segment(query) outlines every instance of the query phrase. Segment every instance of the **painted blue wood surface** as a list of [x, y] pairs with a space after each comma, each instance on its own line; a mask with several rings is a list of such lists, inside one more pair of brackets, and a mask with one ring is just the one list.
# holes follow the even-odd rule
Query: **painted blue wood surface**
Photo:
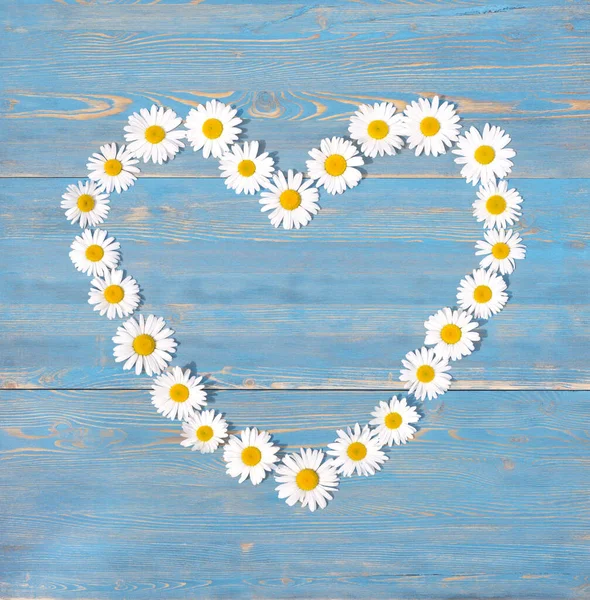
[[[586, 598], [590, 596], [589, 285], [589, 6], [581, 0], [383, 2], [334, 0], [328, 3], [222, 0], [0, 0], [0, 483], [0, 598]], [[467, 126], [493, 122], [507, 127], [518, 155], [512, 182], [525, 197], [525, 215], [519, 227], [530, 253], [510, 279], [511, 303], [489, 323], [482, 349], [456, 366], [452, 392], [423, 406], [424, 419], [416, 441], [390, 452], [390, 461], [378, 477], [346, 480], [328, 510], [313, 515], [277, 501], [271, 480], [254, 489], [226, 477], [220, 454], [202, 457], [179, 447], [178, 426], [155, 415], [146, 390], [149, 380], [124, 373], [112, 363], [110, 338], [117, 323], [103, 320], [86, 305], [88, 278], [73, 271], [66, 252], [76, 229], [66, 223], [58, 207], [65, 185], [85, 176], [86, 157], [104, 142], [119, 140], [128, 114], [154, 101], [183, 113], [212, 96], [236, 104], [247, 121], [247, 139], [262, 139], [284, 168], [304, 168], [306, 153], [321, 137], [342, 134], [357, 103], [389, 99], [400, 109], [417, 95], [438, 93], [456, 101]], [[194, 365], [209, 377], [214, 408], [226, 412], [234, 431], [252, 423], [268, 429], [285, 449], [326, 446], [337, 427], [365, 420], [373, 406], [400, 388], [396, 378], [401, 356], [422, 342], [424, 318], [453, 299], [458, 280], [477, 264], [472, 248], [482, 231], [469, 214], [476, 190], [461, 181], [451, 156], [415, 159], [409, 152], [367, 165], [368, 180], [340, 198], [322, 196], [322, 212], [309, 228], [298, 232], [273, 231], [254, 199], [227, 193], [213, 163], [186, 151], [168, 166], [148, 166], [133, 191], [114, 197], [108, 228], [123, 244], [125, 268], [140, 280], [147, 310], [164, 315], [179, 333], [178, 363]]]

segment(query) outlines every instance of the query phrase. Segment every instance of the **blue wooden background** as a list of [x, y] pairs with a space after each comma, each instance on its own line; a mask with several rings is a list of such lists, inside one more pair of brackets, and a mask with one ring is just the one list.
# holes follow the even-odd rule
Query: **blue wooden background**
[[[219, 0], [0, 0], [1, 113], [0, 126], [0, 597], [9, 598], [590, 598], [590, 403], [589, 324], [590, 6], [584, 0], [424, 0], [297, 2]], [[157, 101], [184, 113], [213, 96], [238, 106], [247, 122], [247, 138], [264, 140], [283, 168], [304, 168], [307, 150], [322, 137], [343, 133], [357, 103], [390, 99], [400, 108], [419, 95], [436, 93], [457, 102], [466, 126], [492, 122], [508, 129], [518, 154], [513, 181], [526, 199], [521, 229], [529, 255], [510, 278], [511, 302], [490, 324], [481, 350], [456, 366], [454, 388], [442, 398], [424, 404], [422, 427], [415, 441], [392, 452], [382, 475], [344, 480], [333, 504], [314, 515], [279, 502], [270, 480], [259, 487], [240, 485], [225, 475], [220, 453], [206, 457], [181, 449], [177, 425], [158, 416], [149, 402], [148, 380], [123, 372], [111, 357], [114, 326], [86, 304], [88, 279], [73, 270], [67, 251], [75, 232], [58, 208], [65, 185], [85, 176], [86, 157], [102, 143], [122, 139], [122, 128], [130, 112]], [[170, 166], [149, 165], [134, 189], [113, 199], [108, 228], [123, 243], [124, 265], [143, 287], [147, 310], [164, 316], [179, 333], [178, 362], [207, 374], [215, 408], [228, 412], [233, 430], [252, 423], [270, 430], [286, 448], [326, 446], [337, 427], [365, 419], [373, 406], [401, 389], [397, 377], [401, 357], [423, 341], [423, 321], [437, 308], [453, 303], [457, 281], [476, 264], [472, 246], [482, 231], [469, 212], [476, 190], [459, 179], [451, 156], [415, 159], [411, 153], [374, 161], [363, 184], [341, 197], [322, 196], [320, 216], [302, 232], [273, 231], [254, 198], [227, 193], [212, 162], [185, 151]]]

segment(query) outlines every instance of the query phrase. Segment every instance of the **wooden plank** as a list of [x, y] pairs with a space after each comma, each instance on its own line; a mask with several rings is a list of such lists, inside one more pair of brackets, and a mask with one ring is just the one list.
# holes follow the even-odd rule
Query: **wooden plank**
[[[344, 480], [336, 498], [324, 512], [311, 514], [278, 501], [271, 480], [256, 488], [236, 483], [225, 475], [220, 453], [205, 457], [179, 447], [178, 426], [157, 416], [145, 392], [0, 391], [0, 454], [3, 474], [0, 515], [3, 534], [2, 597], [67, 597], [122, 598], [128, 595], [215, 598], [347, 598], [471, 597], [588, 598], [589, 518], [588, 493], [590, 395], [586, 392], [451, 392], [441, 400], [423, 404], [424, 423], [415, 441], [389, 452], [390, 460], [376, 477]], [[215, 409], [226, 411], [235, 430], [254, 424], [269, 429], [285, 449], [323, 446], [333, 438], [334, 428], [366, 418], [373, 405], [389, 396], [383, 392], [217, 392], [214, 399]]]
[[[340, 198], [322, 198], [323, 210], [312, 224], [300, 232], [275, 231], [259, 211], [256, 198], [239, 197], [225, 191], [221, 180], [143, 179], [129, 192], [114, 199], [108, 228], [123, 244], [124, 266], [141, 284], [146, 303], [143, 310], [162, 315], [179, 334], [178, 364], [194, 363], [218, 388], [390, 388], [396, 385], [401, 357], [423, 343], [423, 321], [438, 308], [454, 303], [457, 282], [477, 264], [472, 248], [482, 229], [469, 214], [474, 188], [453, 180], [369, 180]], [[53, 179], [34, 180], [6, 179], [0, 197], [0, 303], [2, 307], [0, 385], [4, 387], [149, 387], [149, 380], [126, 372], [113, 362], [111, 338], [118, 324], [100, 317], [86, 305], [88, 278], [74, 271], [67, 255], [69, 244], [79, 229], [68, 225], [57, 203], [69, 180]], [[456, 388], [522, 388], [587, 389], [590, 383], [586, 351], [589, 342], [588, 273], [589, 266], [587, 180], [521, 180], [514, 182], [526, 198], [523, 231], [530, 255], [510, 278], [512, 299], [504, 312], [486, 325], [487, 337], [479, 351], [455, 366]]]

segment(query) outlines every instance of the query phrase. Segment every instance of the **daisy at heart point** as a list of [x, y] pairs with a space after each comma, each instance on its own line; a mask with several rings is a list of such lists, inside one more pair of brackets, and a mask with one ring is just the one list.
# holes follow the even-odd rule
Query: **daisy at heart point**
[[[76, 269], [92, 277], [88, 301], [100, 315], [112, 319], [125, 319], [113, 335], [115, 361], [123, 363], [123, 369], [153, 377], [150, 394], [154, 408], [164, 417], [182, 422], [182, 446], [208, 454], [223, 446], [223, 459], [228, 476], [257, 485], [273, 473], [278, 497], [291, 506], [298, 504], [312, 511], [325, 508], [339, 488], [341, 478], [375, 475], [390, 457], [383, 449], [401, 446], [413, 439], [420, 416], [416, 403], [437, 398], [450, 388], [452, 364], [471, 354], [482, 340], [481, 329], [487, 319], [500, 312], [508, 302], [506, 275], [511, 274], [527, 250], [515, 228], [521, 216], [521, 195], [504, 180], [513, 167], [509, 136], [501, 128], [486, 123], [481, 130], [473, 126], [463, 132], [455, 105], [436, 96], [412, 101], [400, 113], [391, 101], [360, 105], [349, 120], [348, 137], [323, 138], [308, 154], [306, 179], [302, 172], [277, 170], [273, 157], [255, 140], [243, 141], [242, 120], [235, 108], [213, 99], [190, 110], [184, 121], [171, 109], [154, 105], [131, 114], [124, 129], [126, 144], [106, 143], [88, 159], [88, 180], [69, 185], [60, 202], [67, 219], [83, 229], [71, 245], [70, 258]], [[358, 423], [336, 432], [336, 439], [324, 450], [305, 448], [284, 454], [268, 432], [252, 426], [230, 434], [224, 414], [207, 408], [207, 393], [201, 377], [179, 366], [171, 366], [177, 346], [174, 332], [160, 316], [135, 314], [140, 304], [140, 289], [136, 280], [121, 269], [120, 243], [99, 227], [109, 216], [112, 193], [120, 194], [134, 185], [141, 173], [139, 161], [162, 165], [172, 159], [187, 145], [207, 159], [216, 160], [227, 189], [239, 194], [259, 195], [258, 203], [274, 228], [297, 229], [307, 226], [320, 210], [320, 192], [336, 196], [361, 183], [366, 159], [392, 160], [406, 146], [416, 154], [436, 157], [451, 150], [466, 182], [479, 186], [472, 207], [473, 216], [484, 227], [483, 239], [476, 242], [474, 255], [481, 257], [479, 265], [460, 281], [454, 306], [445, 306], [426, 319], [423, 344], [402, 358], [399, 378], [407, 392], [407, 397], [394, 396], [375, 407], [367, 424]]]

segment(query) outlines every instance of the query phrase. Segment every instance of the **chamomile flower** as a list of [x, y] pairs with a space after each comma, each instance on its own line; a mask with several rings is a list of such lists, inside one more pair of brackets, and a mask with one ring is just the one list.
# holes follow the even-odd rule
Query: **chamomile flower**
[[110, 194], [114, 189], [119, 193], [126, 190], [133, 185], [140, 171], [138, 167], [134, 166], [139, 162], [124, 145], [117, 149], [116, 143], [106, 144], [100, 147], [100, 153], [94, 153], [88, 160], [87, 167], [89, 170], [89, 179], [98, 182], [101, 189]]
[[337, 430], [337, 438], [335, 442], [328, 445], [327, 454], [334, 457], [334, 464], [338, 473], [346, 477], [350, 477], [354, 474], [367, 476], [374, 475], [376, 471], [380, 470], [382, 465], [388, 458], [381, 450], [382, 445], [379, 441], [377, 431], [366, 425], [362, 428], [357, 422], [352, 430], [349, 426], [346, 430]]
[[204, 410], [197, 412], [185, 422], [182, 425], [183, 430], [182, 437], [186, 438], [181, 443], [182, 446], [189, 447], [194, 451], [198, 450], [202, 453], [213, 453], [218, 447], [227, 437], [227, 431], [228, 427], [227, 423], [221, 414], [217, 413], [213, 410]]
[[115, 344], [114, 355], [116, 363], [126, 361], [122, 369], [127, 370], [135, 367], [135, 372], [138, 376], [144, 370], [148, 376], [161, 373], [171, 360], [177, 345], [176, 341], [172, 338], [174, 332], [166, 326], [165, 320], [150, 314], [145, 320], [142, 314], [137, 321], [133, 316], [119, 327], [113, 339]]
[[111, 269], [116, 268], [120, 260], [119, 243], [112, 237], [107, 237], [108, 233], [104, 230], [96, 229], [93, 231], [85, 229], [80, 236], [76, 236], [75, 240], [71, 245], [71, 250], [69, 255], [76, 269], [94, 277], [102, 276]]
[[468, 275], [461, 280], [457, 295], [458, 305], [463, 309], [474, 315], [478, 319], [488, 319], [491, 315], [499, 313], [505, 305], [508, 299], [506, 291], [507, 287], [505, 280], [500, 276], [488, 270], [483, 269], [473, 270], [473, 275]]
[[371, 414], [374, 418], [368, 423], [374, 426], [378, 436], [378, 440], [381, 444], [390, 446], [404, 444], [409, 440], [413, 439], [413, 435], [417, 430], [411, 425], [417, 422], [421, 417], [413, 406], [408, 405], [405, 398], [398, 399], [397, 396], [393, 396], [389, 403], [381, 401]]
[[153, 382], [151, 391], [152, 403], [156, 408], [157, 412], [170, 419], [186, 420], [194, 416], [206, 403], [206, 394], [204, 390], [204, 385], [201, 384], [202, 378], [191, 375], [190, 368], [183, 371], [180, 367], [176, 366], [170, 370], [159, 375]]
[[429, 317], [425, 324], [426, 331], [425, 346], [434, 346], [434, 351], [437, 356], [446, 360], [457, 360], [472, 353], [474, 349], [474, 342], [480, 341], [480, 334], [475, 329], [479, 326], [478, 322], [473, 320], [470, 313], [460, 310], [452, 310], [446, 307]]
[[424, 347], [410, 352], [402, 360], [403, 368], [400, 372], [399, 380], [404, 382], [405, 387], [417, 399], [421, 401], [427, 398], [430, 400], [445, 393], [450, 388], [451, 377], [448, 373], [450, 367], [447, 360], [436, 356], [432, 348], [428, 349]]
[[341, 194], [348, 188], [352, 188], [359, 184], [362, 177], [361, 171], [356, 168], [364, 164], [363, 158], [359, 155], [356, 147], [351, 142], [339, 137], [334, 137], [330, 139], [326, 138], [321, 140], [320, 149], [313, 148], [308, 154], [313, 158], [306, 163], [310, 178], [317, 181], [317, 186], [323, 186], [329, 194]]
[[315, 187], [311, 187], [313, 182], [309, 180], [303, 181], [303, 175], [289, 170], [286, 178], [283, 172], [279, 171], [273, 175], [273, 181], [268, 186], [268, 191], [262, 191], [259, 203], [263, 205], [261, 211], [271, 211], [268, 216], [273, 226], [278, 227], [282, 222], [284, 229], [299, 228], [308, 224], [311, 220], [313, 215], [317, 214], [319, 210], [318, 201], [318, 192]]
[[373, 157], [393, 154], [404, 145], [404, 140], [400, 137], [403, 133], [402, 119], [400, 114], [395, 114], [396, 108], [392, 103], [383, 102], [372, 105], [361, 104], [350, 120], [349, 131], [350, 137], [361, 146], [361, 150], [367, 157]]
[[106, 315], [108, 319], [121, 318], [131, 315], [135, 310], [139, 304], [140, 299], [139, 294], [139, 287], [136, 281], [130, 276], [124, 277], [124, 271], [112, 269], [114, 270], [104, 272], [103, 278], [96, 278], [91, 281], [91, 289], [89, 293], [89, 304], [94, 305], [94, 311], [98, 311], [101, 316]]
[[327, 502], [333, 498], [332, 494], [337, 490], [339, 480], [332, 460], [324, 461], [324, 454], [321, 450], [300, 449], [300, 453], [293, 453], [284, 457], [282, 461], [276, 468], [275, 481], [280, 484], [275, 488], [280, 499], [285, 498], [288, 505], [293, 506], [299, 501], [303, 507], [308, 507], [311, 512], [319, 508], [323, 509], [327, 506]]
[[513, 188], [508, 191], [508, 184], [506, 180], [502, 180], [497, 183], [493, 181], [480, 186], [477, 193], [478, 199], [473, 204], [474, 209], [473, 213], [478, 222], [484, 221], [484, 227], [489, 228], [504, 228], [508, 225], [513, 225], [521, 216], [520, 206], [522, 199], [519, 193]]
[[502, 274], [509, 274], [513, 272], [515, 268], [515, 260], [525, 259], [526, 249], [519, 234], [511, 230], [499, 229], [500, 230], [492, 229], [484, 232], [485, 241], [478, 241], [476, 244], [476, 255], [484, 255], [484, 257], [480, 262], [480, 266]]
[[252, 485], [258, 485], [274, 467], [278, 460], [277, 453], [280, 448], [272, 443], [270, 434], [265, 431], [259, 431], [255, 428], [246, 428], [240, 436], [232, 435], [225, 446], [223, 458], [226, 463], [226, 471], [232, 477], [239, 477], [239, 484], [250, 478]]
[[451, 147], [458, 138], [461, 127], [458, 123], [460, 119], [456, 113], [454, 105], [447, 102], [439, 103], [439, 99], [436, 95], [431, 101], [425, 98], [421, 98], [408, 104], [405, 109], [403, 123], [408, 144], [410, 149], [415, 149], [415, 155], [418, 156], [423, 153], [428, 157], [431, 153], [434, 157], [446, 153], [447, 147]]
[[513, 163], [510, 159], [516, 155], [515, 151], [507, 147], [511, 140], [510, 136], [499, 127], [490, 125], [486, 123], [482, 134], [473, 126], [458, 138], [457, 147], [452, 152], [458, 156], [455, 160], [456, 164], [464, 165], [461, 170], [461, 175], [466, 178], [467, 183], [475, 185], [479, 182], [483, 184], [490, 182], [496, 178], [503, 179], [511, 170]]
[[98, 185], [93, 181], [88, 181], [84, 182], [79, 181], [77, 185], [68, 185], [66, 193], [62, 195], [61, 209], [65, 209], [66, 218], [73, 223], [79, 222], [81, 228], [94, 227], [103, 222], [107, 217], [110, 209], [109, 202], [109, 195], [100, 191]]
[[238, 138], [241, 132], [240, 124], [242, 120], [236, 116], [237, 110], [214, 99], [189, 111], [186, 121], [187, 132], [186, 137], [195, 151], [202, 150], [204, 158], [208, 158], [210, 155], [216, 158], [220, 158]]
[[235, 144], [221, 157], [219, 169], [223, 172], [221, 174], [225, 179], [227, 189], [234, 189], [236, 193], [253, 194], [259, 191], [261, 187], [267, 187], [270, 183], [268, 179], [274, 171], [274, 162], [267, 152], [259, 154], [259, 141], [245, 142], [242, 146]]
[[172, 110], [152, 105], [151, 109], [141, 108], [139, 113], [133, 113], [128, 120], [128, 125], [124, 127], [125, 133], [125, 139], [128, 143], [127, 149], [135, 158], [143, 158], [144, 163], [151, 161], [160, 164], [174, 157], [180, 149], [184, 147], [182, 140], [185, 136], [184, 130], [177, 129], [183, 120]]

